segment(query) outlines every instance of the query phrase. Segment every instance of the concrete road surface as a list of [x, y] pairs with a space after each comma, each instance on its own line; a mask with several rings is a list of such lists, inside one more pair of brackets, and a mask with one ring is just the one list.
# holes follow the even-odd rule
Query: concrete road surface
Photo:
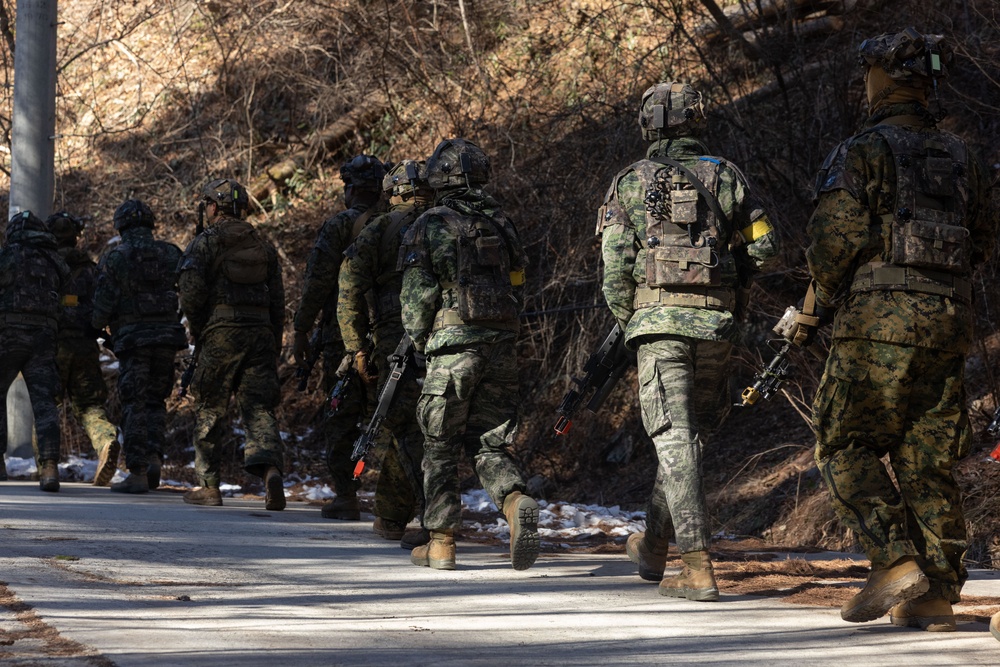
[[[544, 554], [530, 571], [513, 572], [502, 549], [460, 542], [457, 571], [439, 572], [410, 565], [407, 552], [372, 535], [369, 522], [352, 523], [323, 520], [317, 508], [291, 503], [285, 512], [266, 512], [261, 501], [227, 499], [223, 508], [187, 507], [176, 492], [160, 491], [140, 496], [123, 496], [84, 484], [64, 484], [59, 494], [44, 494], [31, 482], [0, 482], [0, 597], [0, 665], [188, 666], [373, 665], [446, 667], [452, 665], [898, 665], [1000, 665], [1000, 645], [981, 623], [961, 623], [958, 633], [940, 634], [895, 628], [886, 619], [861, 625], [841, 622], [837, 609], [791, 605], [766, 597], [724, 595], [719, 603], [697, 603], [660, 597], [654, 585], [641, 581], [624, 555]], [[1000, 578], [980, 571], [965, 589], [971, 595], [1000, 595]]]

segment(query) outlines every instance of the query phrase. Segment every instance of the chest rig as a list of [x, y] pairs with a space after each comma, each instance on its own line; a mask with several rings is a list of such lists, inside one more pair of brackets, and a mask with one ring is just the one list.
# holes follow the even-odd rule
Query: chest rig
[[42, 318], [36, 323], [48, 325], [55, 329], [61, 299], [58, 293], [63, 276], [57, 263], [61, 261], [55, 251], [37, 248], [26, 244], [13, 243], [3, 252], [11, 252], [14, 256], [13, 264], [17, 267], [18, 276], [4, 291], [4, 297], [0, 302], [0, 312]]
[[123, 243], [116, 251], [125, 254], [128, 278], [122, 286], [123, 300], [119, 319], [114, 325], [118, 326], [140, 322], [172, 322], [177, 320], [178, 298], [175, 286], [176, 278], [176, 267], [170, 259], [175, 256], [170, 253], [164, 242], [157, 241], [150, 245], [137, 246], [127, 242]]
[[875, 261], [858, 268], [852, 284], [852, 291], [894, 290], [937, 294], [969, 302], [972, 296], [971, 283], [968, 278], [971, 271], [972, 242], [965, 220], [969, 200], [968, 151], [962, 139], [946, 133], [920, 132], [893, 124], [883, 124], [870, 129], [884, 139], [891, 149], [896, 175], [894, 209], [880, 217], [889, 262]]

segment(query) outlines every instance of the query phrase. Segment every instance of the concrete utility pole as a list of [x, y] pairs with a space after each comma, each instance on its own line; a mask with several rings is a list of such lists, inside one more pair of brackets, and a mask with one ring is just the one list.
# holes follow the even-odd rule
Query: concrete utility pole
[[[54, 190], [54, 156], [56, 65], [57, 0], [16, 0], [14, 99], [12, 126], [10, 207], [8, 217], [22, 210], [30, 210], [44, 220], [51, 212]], [[33, 420], [27, 390], [20, 377], [7, 394], [8, 454], [28, 459], [32, 456], [31, 439]]]

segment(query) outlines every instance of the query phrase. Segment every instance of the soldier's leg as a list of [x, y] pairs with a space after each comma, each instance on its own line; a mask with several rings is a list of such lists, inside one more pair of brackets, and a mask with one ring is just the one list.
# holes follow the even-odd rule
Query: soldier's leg
[[105, 408], [108, 392], [99, 361], [99, 349], [95, 341], [84, 339], [60, 343], [58, 362], [62, 378], [73, 407], [73, 411], [91, 442], [92, 447], [99, 455], [107, 446], [117, 446], [117, 430], [108, 418]]
[[813, 420], [817, 434], [816, 460], [820, 471], [830, 491], [831, 503], [840, 520], [855, 532], [874, 569], [884, 569], [904, 556], [916, 556], [918, 552], [909, 537], [906, 525], [905, 504], [880, 459], [901, 442], [906, 429], [906, 409], [911, 381], [906, 375], [911, 365], [912, 348], [857, 340], [841, 340], [834, 343], [813, 405]]
[[56, 398], [61, 389], [60, 381], [55, 359], [56, 349], [55, 333], [36, 332], [34, 339], [34, 346], [21, 371], [27, 387], [33, 412], [38, 443], [38, 459], [40, 464], [49, 461], [59, 462], [60, 458], [60, 429], [59, 416]]
[[424, 524], [429, 530], [438, 532], [455, 531], [461, 527], [461, 504], [458, 467], [469, 408], [469, 395], [462, 396], [457, 393], [456, 375], [463, 375], [475, 362], [475, 353], [465, 353], [436, 355], [428, 358], [427, 371], [417, 409], [417, 418], [424, 435], [424, 456], [423, 463], [425, 499]]
[[968, 576], [961, 559], [967, 547], [966, 525], [963, 514], [961, 493], [953, 473], [955, 463], [969, 452], [972, 434], [965, 408], [965, 396], [963, 388], [964, 358], [959, 354], [930, 350], [916, 350], [919, 361], [910, 375], [917, 380], [910, 394], [909, 413], [913, 424], [902, 445], [893, 452], [891, 460], [908, 512], [907, 520], [908, 534], [919, 553], [917, 563], [930, 581], [930, 588], [924, 596], [928, 599], [944, 599], [954, 603], [959, 602], [961, 589]]
[[350, 459], [354, 443], [360, 433], [358, 423], [362, 416], [367, 396], [362, 383], [356, 376], [352, 378], [334, 414], [329, 414], [329, 401], [332, 390], [338, 381], [336, 371], [344, 354], [342, 343], [338, 340], [327, 344], [323, 353], [324, 387], [327, 400], [327, 413], [324, 418], [322, 426], [326, 447], [326, 461], [336, 495], [341, 498], [355, 498], [359, 483], [353, 480], [354, 463]]
[[[414, 486], [415, 482], [422, 486], [422, 479], [412, 477], [415, 471], [409, 467], [410, 462], [402, 456], [409, 454], [403, 448], [405, 444], [395, 437], [406, 411], [410, 411], [410, 423], [414, 421], [415, 404], [419, 397], [419, 388], [415, 383], [412, 369], [408, 368], [398, 382], [391, 409], [383, 424], [383, 442], [377, 443], [381, 458], [374, 502], [374, 513], [376, 517], [375, 532], [388, 539], [397, 539], [402, 536], [405, 526], [416, 514], [418, 494]], [[379, 371], [378, 389], [383, 387], [389, 376], [389, 364], [387, 360], [394, 350], [398, 341], [391, 340], [387, 343], [383, 339], [376, 346], [373, 356], [377, 360]], [[372, 414], [377, 406], [377, 388], [371, 386], [368, 393], [371, 398], [367, 413]], [[408, 404], [406, 390], [413, 386], [417, 391], [411, 391], [412, 402]]]
[[0, 388], [2, 392], [3, 410], [0, 410], [0, 456], [5, 456], [7, 449], [7, 427], [6, 398], [11, 386], [30, 355], [30, 348], [11, 345], [10, 336], [4, 336], [4, 332], [0, 330], [0, 338], [5, 353], [0, 358]]
[[120, 374], [118, 380], [118, 389], [122, 407], [122, 426], [126, 467], [133, 475], [146, 475], [149, 465], [149, 445], [148, 436], [150, 429], [149, 416], [149, 405], [151, 401], [151, 370], [152, 356], [150, 347], [137, 347], [118, 354]]
[[246, 357], [241, 375], [235, 388], [236, 399], [243, 421], [246, 437], [244, 452], [244, 468], [248, 473], [263, 478], [269, 467], [276, 467], [281, 474], [284, 470], [283, 447], [275, 414], [275, 410], [280, 400], [280, 389], [277, 373], [277, 359], [272, 340], [262, 337], [245, 341], [250, 348]]
[[229, 400], [242, 359], [243, 350], [235, 349], [227, 342], [225, 332], [218, 329], [203, 334], [198, 364], [192, 383], [192, 394], [195, 399], [196, 422], [195, 431], [195, 468], [201, 486], [210, 489], [218, 489], [221, 482], [221, 461], [223, 430]]
[[149, 463], [148, 476], [149, 488], [156, 489], [160, 482], [160, 472], [166, 441], [167, 412], [166, 403], [174, 384], [176, 349], [172, 346], [157, 346], [150, 349], [150, 383], [147, 393], [147, 440], [149, 444], [148, 459]]

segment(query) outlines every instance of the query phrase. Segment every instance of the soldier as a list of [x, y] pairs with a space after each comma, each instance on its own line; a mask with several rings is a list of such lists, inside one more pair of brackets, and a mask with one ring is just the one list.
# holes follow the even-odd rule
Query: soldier
[[97, 266], [86, 251], [76, 247], [84, 225], [83, 221], [64, 211], [50, 215], [45, 224], [57, 241], [59, 253], [71, 271], [60, 319], [56, 360], [62, 386], [69, 399], [74, 413], [81, 424], [98, 456], [98, 463], [93, 484], [99, 486], [107, 486], [116, 472], [121, 447], [115, 427], [109, 420], [105, 408], [108, 393], [100, 363], [100, 351], [91, 322], [98, 273]]
[[[659, 594], [699, 601], [718, 601], [719, 594], [709, 553], [710, 533], [703, 483], [701, 447], [728, 414], [730, 402], [728, 383], [732, 345], [739, 339], [741, 314], [752, 276], [777, 255], [777, 237], [763, 208], [739, 170], [727, 160], [709, 155], [706, 147], [697, 137], [706, 121], [701, 94], [689, 84], [657, 83], [644, 92], [638, 116], [643, 138], [650, 142], [645, 156], [616, 175], [599, 212], [597, 225], [605, 267], [602, 293], [624, 333], [627, 348], [637, 350], [639, 395], [644, 426], [655, 446], [659, 463], [647, 515], [647, 530], [629, 536], [626, 550], [644, 580], [659, 581]], [[681, 574], [663, 577], [671, 529], [684, 564]]]
[[[374, 340], [372, 359], [376, 360], [380, 387], [387, 381], [389, 365], [386, 361], [406, 334], [401, 321], [400, 293], [402, 285], [402, 272], [397, 268], [399, 249], [406, 230], [427, 207], [434, 195], [424, 180], [422, 162], [403, 160], [383, 178], [383, 190], [391, 205], [389, 212], [376, 217], [360, 231], [356, 240], [346, 251], [339, 278], [338, 320], [345, 350], [362, 350], [369, 332]], [[418, 370], [411, 364], [400, 381], [385, 427], [393, 434], [394, 446], [387, 448], [383, 456], [375, 500], [373, 529], [376, 534], [389, 540], [401, 540], [401, 546], [408, 549], [427, 543], [430, 534], [424, 529], [405, 533], [405, 527], [423, 503], [423, 480], [421, 469], [423, 454], [423, 437], [416, 419], [416, 405], [419, 398]], [[368, 356], [362, 352], [354, 360], [361, 376], [368, 374]], [[369, 293], [374, 306], [373, 317], [369, 323]]]
[[403, 324], [417, 351], [426, 355], [426, 373], [416, 413], [424, 438], [424, 524], [430, 532], [430, 543], [413, 549], [411, 563], [447, 571], [455, 568], [455, 534], [462, 524], [458, 464], [463, 451], [473, 460], [475, 473], [497, 507], [504, 513], [510, 527], [510, 559], [515, 570], [528, 569], [536, 560], [540, 547], [537, 503], [525, 494], [525, 480], [507, 450], [512, 443], [518, 426], [518, 378], [516, 344], [527, 259], [515, 228], [496, 200], [481, 189], [490, 178], [490, 161], [478, 146], [463, 139], [451, 139], [441, 142], [426, 163], [426, 183], [436, 191], [435, 206], [423, 213], [407, 231], [400, 254], [400, 265], [405, 268], [401, 298]]
[[[811, 276], [817, 321], [828, 321], [835, 308], [832, 348], [813, 405], [813, 421], [817, 437], [816, 460], [840, 520], [855, 532], [873, 567], [864, 588], [841, 607], [841, 618], [852, 623], [874, 620], [889, 612], [892, 624], [942, 632], [956, 629], [951, 603], [958, 601], [967, 574], [961, 559], [967, 543], [961, 496], [952, 472], [955, 462], [969, 452], [971, 433], [963, 386], [965, 358], [973, 335], [971, 270], [991, 256], [997, 224], [989, 208], [984, 170], [963, 140], [937, 128], [927, 98], [944, 75], [950, 50], [940, 35], [922, 35], [912, 28], [864, 41], [860, 48], [870, 115], [860, 132], [833, 149], [817, 178], [816, 208], [807, 228], [811, 241], [806, 255]], [[888, 457], [892, 477], [882, 462]]]
[[[37, 451], [40, 490], [54, 493], [59, 490], [60, 428], [56, 397], [59, 390], [59, 375], [56, 363], [57, 336], [60, 302], [71, 272], [58, 253], [56, 239], [41, 220], [28, 210], [13, 215], [7, 227], [6, 242], [0, 254], [0, 388], [4, 397], [18, 373], [22, 374], [27, 387], [34, 416], [38, 444]], [[0, 423], [0, 451], [6, 451], [7, 421], [5, 408]]]
[[221, 464], [223, 425], [231, 393], [236, 396], [245, 431], [244, 470], [264, 480], [267, 510], [282, 511], [286, 505], [283, 482], [283, 447], [274, 413], [281, 396], [276, 364], [281, 349], [285, 314], [282, 276], [276, 249], [245, 218], [250, 200], [243, 186], [231, 179], [214, 179], [203, 188], [200, 212], [208, 226], [189, 245], [180, 261], [180, 301], [196, 346], [197, 364], [192, 386], [196, 409], [195, 465], [201, 486], [184, 494], [184, 502], [198, 505], [221, 506]]
[[155, 217], [149, 206], [140, 199], [128, 199], [114, 213], [114, 228], [120, 233], [121, 243], [102, 258], [93, 307], [92, 326], [99, 331], [110, 325], [113, 350], [119, 361], [118, 391], [122, 407], [122, 426], [127, 478], [110, 486], [113, 492], [140, 494], [158, 488], [166, 429], [166, 401], [174, 382], [174, 361], [177, 350], [186, 347], [186, 339], [178, 310], [177, 281], [177, 265], [181, 252], [174, 244], [153, 238]]
[[[355, 362], [355, 356], [368, 354], [359, 343], [355, 349], [346, 349], [340, 333], [337, 317], [338, 282], [345, 251], [368, 221], [380, 212], [377, 207], [381, 197], [381, 185], [385, 172], [384, 164], [373, 156], [357, 155], [341, 167], [340, 174], [345, 186], [344, 194], [346, 209], [324, 222], [308, 259], [299, 309], [295, 313], [293, 355], [298, 365], [304, 368], [310, 352], [309, 335], [318, 314], [322, 311], [323, 385], [326, 396], [330, 394], [339, 377], [344, 377]], [[360, 521], [360, 507], [357, 495], [358, 483], [353, 480], [353, 465], [350, 458], [354, 442], [360, 433], [357, 424], [363, 415], [368, 396], [362, 382], [352, 382], [335, 415], [327, 419], [323, 429], [327, 448], [326, 457], [336, 496], [322, 507], [321, 513], [324, 518]]]

